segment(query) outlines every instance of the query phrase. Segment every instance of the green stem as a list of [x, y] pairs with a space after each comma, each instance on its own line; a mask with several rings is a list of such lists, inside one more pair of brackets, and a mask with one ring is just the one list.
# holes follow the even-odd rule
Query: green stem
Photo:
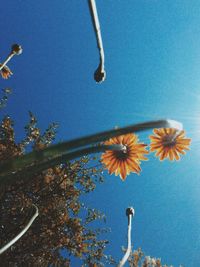
[[103, 152], [107, 150], [111, 150], [120, 151], [124, 149], [124, 145], [98, 145], [100, 146], [90, 147], [86, 148], [67, 153], [53, 158], [51, 159], [46, 159], [46, 161], [40, 161], [36, 163], [38, 164], [33, 164], [22, 169], [18, 170], [14, 173], [9, 172], [4, 175], [0, 175], [0, 184], [8, 184], [15, 181], [19, 178], [24, 180], [33, 177], [36, 173], [40, 173], [46, 169], [47, 169], [60, 164], [67, 161], [89, 154]]
[[5, 183], [10, 182], [17, 179], [16, 177], [23, 176], [29, 177], [36, 173], [61, 163], [84, 155], [85, 154], [100, 152], [108, 150], [108, 147], [104, 145], [101, 145], [93, 147], [87, 147], [81, 150], [78, 148], [100, 142], [107, 140], [112, 137], [121, 135], [126, 134], [131, 132], [135, 132], [147, 130], [153, 128], [160, 128], [162, 127], [177, 128], [179, 131], [182, 126], [181, 124], [175, 121], [167, 120], [160, 120], [158, 121], [152, 121], [133, 125], [113, 130], [107, 131], [66, 142], [54, 145], [39, 151], [34, 151], [28, 154], [18, 157], [12, 159], [0, 165], [0, 183]]

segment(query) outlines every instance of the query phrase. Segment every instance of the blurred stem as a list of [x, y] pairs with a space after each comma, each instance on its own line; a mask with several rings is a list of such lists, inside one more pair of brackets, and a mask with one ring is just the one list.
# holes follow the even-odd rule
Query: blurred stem
[[24, 235], [31, 226], [34, 221], [39, 214], [37, 206], [33, 204], [34, 208], [35, 208], [35, 212], [34, 214], [28, 223], [20, 233], [14, 238], [9, 242], [2, 248], [0, 250], [0, 254], [2, 254], [4, 252], [15, 243]]
[[[29, 166], [24, 166], [22, 163], [23, 167], [24, 168], [21, 168], [14, 173], [10, 173], [10, 172], [5, 175], [0, 175], [0, 184], [5, 184], [3, 185], [13, 182], [15, 182], [18, 177], [19, 177], [24, 180], [29, 178], [33, 176], [35, 173], [39, 173], [46, 169], [47, 169], [60, 164], [61, 162], [65, 162], [88, 154], [103, 152], [107, 150], [112, 150], [119, 151], [124, 150], [124, 146], [122, 145], [97, 145], [99, 146], [90, 147], [63, 154], [59, 156], [48, 159], [42, 161], [38, 161], [37, 164], [33, 164]], [[18, 169], [20, 166], [20, 162], [18, 162]]]
[[182, 126], [181, 124], [175, 121], [169, 120], [160, 120], [154, 121], [146, 122], [129, 126], [122, 128], [107, 131], [66, 142], [51, 146], [42, 150], [32, 152], [28, 154], [18, 157], [12, 159], [4, 163], [0, 164], [0, 184], [15, 181], [17, 176], [21, 175], [29, 177], [36, 173], [61, 163], [87, 154], [105, 151], [108, 150], [108, 147], [104, 145], [100, 145], [93, 147], [87, 147], [80, 150], [79, 148], [85, 146], [100, 142], [107, 140], [112, 137], [121, 135], [126, 134], [132, 132], [144, 131], [153, 128], [159, 128], [163, 127], [176, 128], [179, 130]]

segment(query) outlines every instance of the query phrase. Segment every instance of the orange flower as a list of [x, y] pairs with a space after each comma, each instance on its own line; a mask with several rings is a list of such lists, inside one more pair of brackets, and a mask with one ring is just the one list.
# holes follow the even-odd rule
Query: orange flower
[[[0, 71], [0, 73], [2, 77], [2, 78], [7, 79], [13, 74], [9, 68], [9, 67], [5, 65]], [[1, 62], [0, 64], [0, 68], [2, 66]]]
[[148, 146], [142, 143], [138, 143], [138, 137], [134, 134], [125, 134], [127, 135], [122, 135], [118, 137], [115, 137], [110, 139], [103, 144], [108, 145], [120, 144], [125, 146], [127, 150], [123, 151], [115, 151], [109, 150], [102, 154], [101, 158], [102, 162], [108, 170], [110, 174], [115, 173], [115, 175], [120, 175], [121, 179], [125, 180], [126, 176], [130, 174], [130, 172], [134, 172], [138, 174], [139, 174], [141, 170], [140, 165], [140, 160], [147, 160], [147, 159], [144, 155], [144, 154], [148, 154], [148, 152], [145, 147]]
[[151, 135], [150, 138], [151, 142], [150, 147], [150, 151], [156, 151], [156, 155], [161, 161], [165, 159], [165, 158], [169, 158], [171, 161], [173, 160], [177, 160], [181, 159], [179, 154], [185, 154], [185, 150], [189, 150], [189, 146], [191, 141], [191, 139], [187, 138], [185, 138], [185, 132], [184, 130], [180, 131], [175, 130], [177, 129], [169, 128], [162, 128], [160, 129], [154, 129], [154, 134], [156, 135]]

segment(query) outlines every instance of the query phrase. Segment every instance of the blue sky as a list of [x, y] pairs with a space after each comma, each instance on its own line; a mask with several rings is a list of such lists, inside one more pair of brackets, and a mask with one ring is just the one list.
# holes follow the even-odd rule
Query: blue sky
[[[24, 135], [23, 128], [28, 120], [28, 110], [32, 111], [37, 116], [40, 128], [45, 129], [51, 121], [60, 123], [57, 141], [70, 139], [110, 129], [116, 126], [122, 126], [153, 119], [168, 118], [182, 121], [188, 137], [192, 138], [191, 150], [184, 156], [180, 162], [172, 163], [165, 161], [161, 163], [153, 155], [149, 155], [149, 161], [142, 163], [142, 172], [139, 176], [131, 174], [124, 183], [119, 177], [109, 176], [105, 170], [106, 182], [98, 186], [96, 191], [89, 196], [86, 201], [93, 206], [105, 212], [107, 219], [107, 226], [113, 230], [108, 236], [110, 243], [107, 251], [118, 259], [122, 256], [120, 247], [126, 244], [126, 230], [127, 222], [124, 214], [126, 207], [132, 205], [135, 209], [135, 216], [133, 222], [133, 243], [135, 248], [142, 247], [146, 254], [162, 258], [163, 263], [193, 267], [199, 266], [200, 260], [200, 181], [199, 177], [200, 133], [200, 0], [132, 0], [120, 1], [108, 0], [104, 1], [96, 0], [104, 45], [107, 77], [104, 83], [96, 84], [93, 79], [93, 73], [100, 61], [88, 8], [87, 1], [48, 0], [38, 1], [9, 0], [1, 3], [1, 32], [0, 55], [2, 61], [10, 50], [11, 43], [20, 43], [24, 48], [23, 54], [14, 58], [9, 65], [14, 74], [8, 81], [1, 80], [1, 88], [10, 87], [14, 90], [6, 109], [2, 113], [11, 115], [15, 122], [16, 139], [20, 140]], [[140, 135], [140, 139], [147, 142], [151, 130]]]

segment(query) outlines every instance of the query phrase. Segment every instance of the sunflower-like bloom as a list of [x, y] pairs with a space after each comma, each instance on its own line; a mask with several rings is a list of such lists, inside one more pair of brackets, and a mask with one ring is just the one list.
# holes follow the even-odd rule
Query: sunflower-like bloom
[[122, 135], [118, 137], [115, 137], [110, 139], [103, 144], [108, 145], [120, 144], [125, 146], [125, 150], [121, 151], [119, 151], [109, 150], [102, 154], [101, 158], [102, 162], [108, 170], [109, 174], [115, 173], [115, 175], [120, 175], [121, 179], [125, 180], [126, 176], [130, 174], [130, 172], [133, 172], [139, 174], [141, 170], [140, 165], [140, 161], [143, 160], [147, 160], [147, 158], [143, 155], [149, 153], [146, 149], [146, 145], [142, 143], [138, 143], [138, 137], [134, 134], [125, 134], [127, 135]]
[[185, 138], [185, 132], [184, 130], [180, 131], [175, 130], [177, 129], [169, 128], [163, 128], [159, 129], [154, 129], [154, 134], [156, 135], [151, 135], [150, 138], [151, 142], [150, 147], [150, 151], [156, 151], [156, 155], [161, 161], [168, 157], [171, 161], [175, 160], [179, 160], [180, 158], [180, 154], [185, 154], [185, 150], [189, 150], [189, 146], [191, 141], [191, 139], [187, 138]]
[[[0, 71], [0, 73], [2, 77], [2, 78], [7, 79], [13, 74], [9, 68], [9, 67], [5, 65]], [[0, 64], [0, 68], [2, 66], [1, 62]]]

